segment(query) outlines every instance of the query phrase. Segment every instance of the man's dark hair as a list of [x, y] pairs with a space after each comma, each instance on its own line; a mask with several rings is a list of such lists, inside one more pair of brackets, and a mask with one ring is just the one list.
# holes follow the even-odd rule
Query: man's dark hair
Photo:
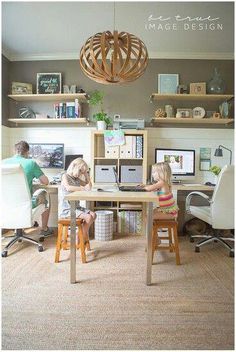
[[29, 144], [25, 141], [21, 141], [15, 144], [15, 150], [16, 154], [21, 155], [25, 155], [29, 150]]

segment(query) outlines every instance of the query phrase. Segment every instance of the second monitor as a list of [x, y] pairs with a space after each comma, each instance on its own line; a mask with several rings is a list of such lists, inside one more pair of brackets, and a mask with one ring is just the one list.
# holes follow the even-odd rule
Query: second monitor
[[70, 164], [74, 159], [79, 158], [83, 158], [83, 155], [81, 154], [75, 154], [77, 155], [73, 154], [75, 155], [66, 155], [65, 158], [65, 170], [67, 170]]
[[156, 148], [155, 151], [155, 162], [168, 162], [171, 168], [174, 181], [175, 180], [184, 180], [193, 179], [195, 175], [195, 150], [179, 149], [174, 149]]

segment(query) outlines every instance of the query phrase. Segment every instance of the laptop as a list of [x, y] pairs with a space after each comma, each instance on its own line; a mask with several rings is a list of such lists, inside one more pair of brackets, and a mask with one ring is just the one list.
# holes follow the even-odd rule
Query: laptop
[[120, 186], [118, 179], [118, 176], [115, 168], [113, 166], [113, 170], [114, 172], [115, 178], [119, 191], [137, 192], [147, 192], [146, 190], [137, 185], [138, 186]]

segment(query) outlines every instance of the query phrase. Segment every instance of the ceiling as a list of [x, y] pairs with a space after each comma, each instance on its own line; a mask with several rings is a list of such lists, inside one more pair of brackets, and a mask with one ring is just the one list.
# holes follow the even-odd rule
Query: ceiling
[[115, 21], [115, 27], [120, 31], [127, 31], [136, 35], [146, 44], [150, 58], [171, 58], [176, 59], [181, 58], [198, 59], [234, 59], [234, 2], [120, 2], [115, 2], [115, 17], [114, 16], [114, 2], [2, 2], [2, 52], [10, 61], [37, 60], [78, 59], [80, 49], [88, 37], [100, 31], [113, 30]]

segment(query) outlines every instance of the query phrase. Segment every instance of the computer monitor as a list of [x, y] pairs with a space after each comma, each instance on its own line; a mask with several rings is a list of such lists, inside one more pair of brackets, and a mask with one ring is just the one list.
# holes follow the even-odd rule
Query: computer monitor
[[30, 143], [29, 146], [30, 147], [29, 154], [29, 158], [34, 159], [41, 168], [48, 168], [63, 169], [64, 165], [64, 144], [40, 143]]
[[77, 155], [73, 154], [75, 155], [66, 155], [65, 158], [65, 170], [67, 170], [70, 164], [74, 159], [79, 158], [83, 158], [83, 155], [81, 154], [75, 154]]
[[156, 148], [155, 151], [155, 162], [168, 162], [171, 168], [173, 177], [173, 180], [189, 180], [194, 178], [195, 174], [195, 150], [178, 149], [174, 149]]

